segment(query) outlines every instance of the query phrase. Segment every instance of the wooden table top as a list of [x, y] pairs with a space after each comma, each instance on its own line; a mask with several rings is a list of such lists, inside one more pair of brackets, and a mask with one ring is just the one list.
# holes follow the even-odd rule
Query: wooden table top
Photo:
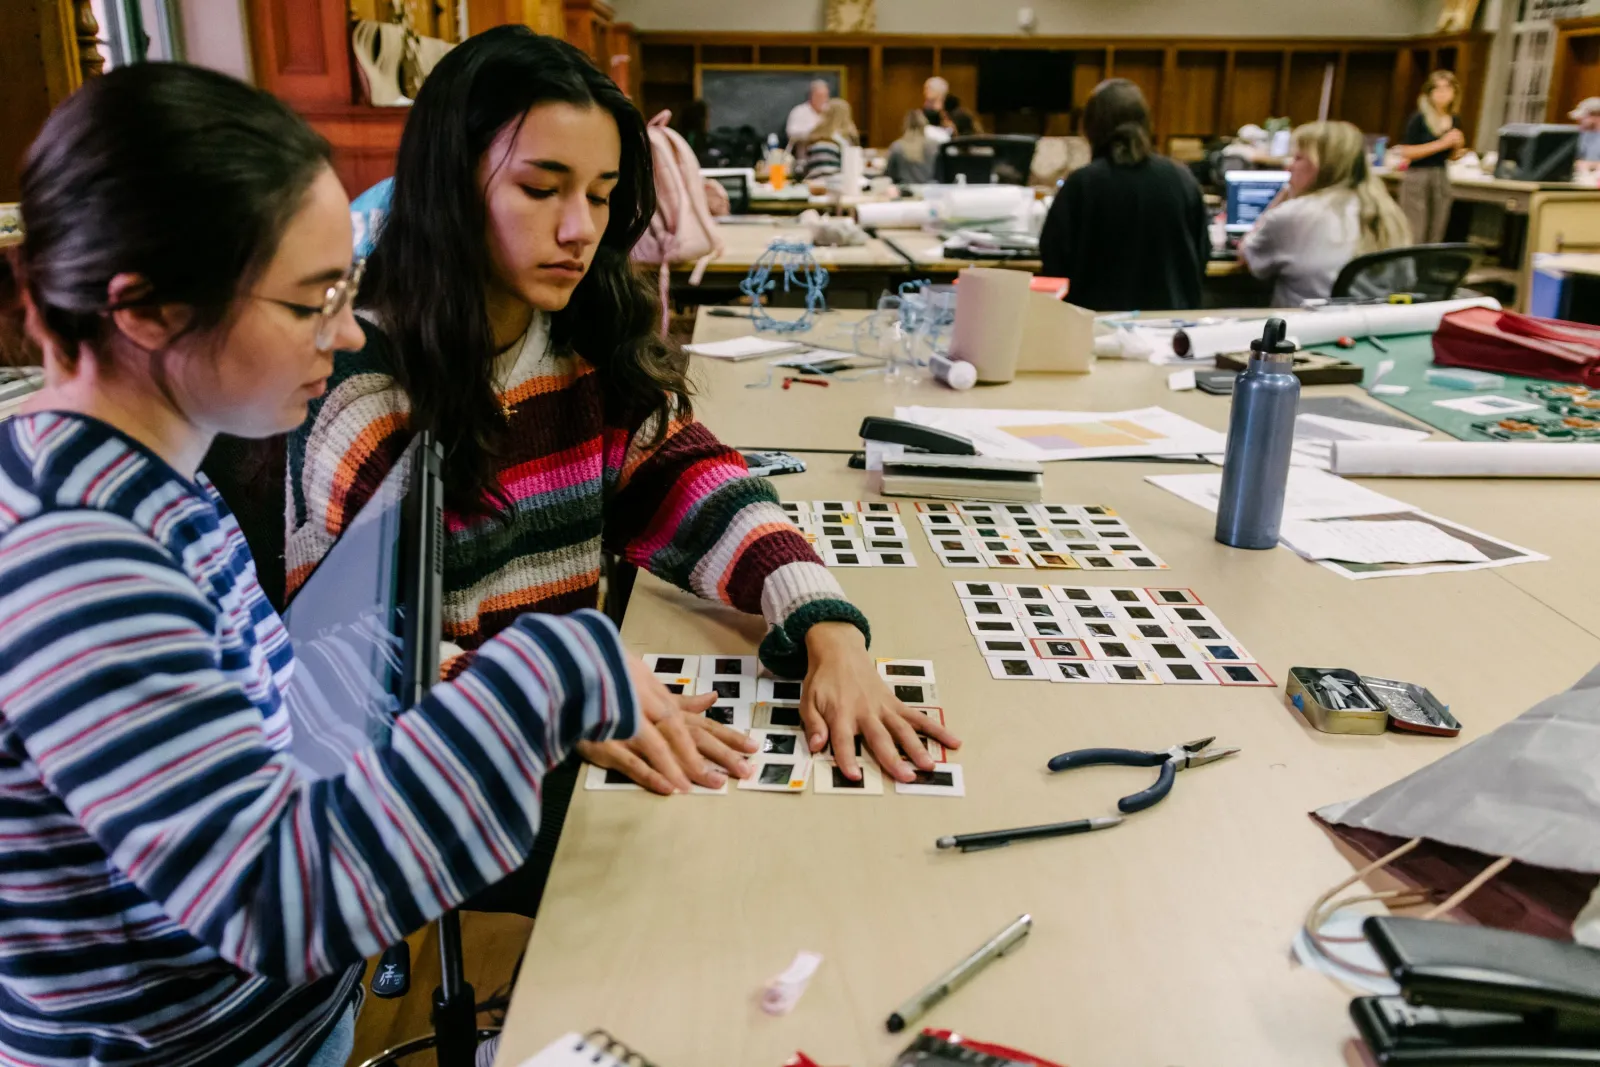
[[[949, 724], [962, 736], [967, 798], [796, 796], [659, 797], [578, 791], [506, 1023], [498, 1065], [512, 1067], [567, 1030], [604, 1027], [666, 1067], [776, 1067], [798, 1048], [827, 1065], [885, 1065], [909, 1039], [884, 1032], [884, 1017], [909, 995], [1025, 910], [1036, 919], [1032, 937], [923, 1020], [1081, 1067], [1354, 1064], [1346, 991], [1289, 963], [1288, 945], [1313, 898], [1352, 872], [1351, 859], [1306, 817], [1314, 808], [1367, 794], [1502, 724], [1600, 662], [1600, 590], [1589, 546], [1600, 504], [1585, 482], [1367, 480], [1362, 484], [1550, 555], [1552, 561], [1485, 571], [1351, 582], [1283, 550], [1249, 553], [1214, 542], [1212, 515], [1143, 481], [1145, 474], [1202, 469], [1133, 461], [1047, 464], [1046, 501], [1111, 505], [1172, 568], [1148, 584], [1192, 588], [1271, 673], [1279, 688], [1077, 686], [992, 681], [964, 624], [951, 582], [959, 578], [1118, 586], [1122, 573], [949, 571], [939, 566], [907, 502], [901, 502], [918, 568], [835, 571], [846, 591], [874, 623], [875, 654], [933, 659]], [[1144, 786], [1147, 771], [1100, 767], [1052, 779], [1042, 766], [1050, 754], [1085, 746], [1162, 748], [1212, 733], [1242, 754], [1181, 775], [1169, 800], [1109, 832], [968, 855], [936, 852], [937, 836], [1113, 812], [1116, 798]], [[1466, 724], [1459, 742], [1401, 735], [1358, 737], [1317, 734], [1283, 705], [1282, 686], [1290, 665], [1340, 665], [1429, 685]], [[880, 382], [865, 404], [844, 388], [720, 393], [754, 371], [749, 365], [711, 365], [699, 415], [726, 441], [769, 445], [800, 437], [832, 406], [855, 409], [826, 423], [836, 433], [861, 411], [893, 408]], [[1129, 408], [1158, 403], [1213, 426], [1223, 424], [1227, 401], [1165, 390], [1165, 368], [1104, 362], [1093, 374], [947, 396], [980, 406]], [[640, 576], [622, 632], [635, 652], [751, 652], [764, 624]], [[785, 499], [874, 499], [866, 474], [846, 469], [843, 456], [810, 455], [810, 471], [776, 482]], [[794, 1014], [772, 1019], [757, 1008], [758, 988], [804, 948], [826, 958]], [[741, 320], [703, 320], [704, 340]], [[738, 440], [757, 427], [766, 440]]]

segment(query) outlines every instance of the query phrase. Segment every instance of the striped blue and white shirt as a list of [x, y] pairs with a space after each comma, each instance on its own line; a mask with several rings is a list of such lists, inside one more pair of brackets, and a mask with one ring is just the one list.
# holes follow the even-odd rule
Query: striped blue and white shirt
[[313, 780], [289, 754], [291, 728], [281, 695], [296, 662], [283, 625], [262, 594], [239, 525], [206, 480], [187, 481], [141, 445], [93, 419], [47, 412], [0, 423], [0, 1067], [277, 1065], [299, 1063], [320, 1044], [359, 979], [361, 962], [522, 864], [535, 839], [543, 774], [581, 739], [633, 735], [636, 701], [616, 631], [602, 615], [526, 616], [481, 648], [472, 667], [397, 719], [389, 741], [359, 753], [341, 777]]

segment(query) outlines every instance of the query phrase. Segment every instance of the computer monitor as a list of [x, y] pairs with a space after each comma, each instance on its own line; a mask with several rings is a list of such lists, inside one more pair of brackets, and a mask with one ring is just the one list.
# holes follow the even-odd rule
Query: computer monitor
[[1495, 178], [1536, 182], [1559, 182], [1572, 180], [1581, 132], [1577, 125], [1525, 123], [1503, 125], [1499, 132], [1499, 157], [1495, 169]]
[[296, 656], [296, 667], [284, 694], [293, 728], [292, 754], [316, 778], [340, 775], [353, 754], [386, 738], [394, 717], [417, 702], [439, 678], [442, 588], [442, 503], [441, 452], [429, 434], [419, 434], [282, 613]]
[[1285, 171], [1234, 170], [1226, 172], [1224, 176], [1226, 187], [1226, 212], [1225, 229], [1231, 234], [1246, 232], [1254, 225], [1257, 219], [1289, 181], [1290, 175]]

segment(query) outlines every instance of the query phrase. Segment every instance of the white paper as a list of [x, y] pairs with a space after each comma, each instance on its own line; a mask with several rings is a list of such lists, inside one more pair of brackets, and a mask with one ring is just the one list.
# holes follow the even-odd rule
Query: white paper
[[1183, 453], [1213, 453], [1225, 450], [1225, 435], [1157, 406], [1116, 412], [897, 407], [894, 417], [967, 437], [984, 456], [1042, 462]]
[[[1319, 470], [1299, 467], [1290, 469], [1285, 500], [1284, 520], [1302, 520], [1340, 518], [1414, 510], [1412, 506]], [[1213, 512], [1218, 511], [1222, 474], [1147, 475], [1147, 481]]]
[[779, 341], [764, 339], [753, 335], [739, 337], [723, 341], [685, 345], [684, 349], [692, 354], [706, 358], [733, 361], [791, 353], [806, 347], [791, 341]]
[[1481, 477], [1517, 477], [1600, 478], [1600, 444], [1517, 442], [1400, 442], [1342, 441], [1333, 443], [1330, 469], [1338, 473], [1360, 476]]
[[1168, 373], [1167, 382], [1168, 388], [1173, 391], [1189, 391], [1197, 388], [1197, 381], [1195, 372], [1193, 368], [1189, 368]]
[[1356, 580], [1441, 573], [1450, 573], [1499, 567], [1548, 560], [1548, 556], [1510, 543], [1481, 532], [1421, 511], [1396, 513], [1392, 518], [1379, 517], [1367, 520], [1372, 522], [1395, 521], [1423, 521], [1443, 528], [1445, 532], [1479, 546], [1487, 557], [1484, 561], [1463, 563], [1445, 562], [1417, 564], [1379, 565], [1381, 569], [1367, 570], [1351, 569], [1362, 565], [1332, 560], [1318, 560], [1318, 565], [1350, 580]]
[[1397, 563], [1418, 564], [1440, 562], [1487, 562], [1488, 558], [1481, 550], [1428, 523], [1417, 521], [1371, 522], [1340, 520], [1311, 521], [1305, 520], [1287, 520], [1281, 526], [1280, 541], [1308, 560], [1331, 559], [1354, 563]]
[[1543, 410], [1543, 405], [1497, 395], [1486, 395], [1434, 401], [1432, 405], [1477, 416], [1501, 416], [1531, 411]]

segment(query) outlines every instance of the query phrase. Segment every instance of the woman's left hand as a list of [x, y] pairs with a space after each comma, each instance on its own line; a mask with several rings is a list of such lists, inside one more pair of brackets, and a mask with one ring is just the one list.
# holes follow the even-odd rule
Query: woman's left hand
[[[817, 623], [807, 631], [806, 640], [809, 667], [803, 690], [800, 712], [811, 752], [819, 752], [833, 739], [835, 760], [842, 773], [851, 780], [861, 779], [853, 738], [860, 735], [879, 766], [895, 780], [909, 782], [917, 769], [930, 770], [935, 761], [917, 734], [925, 734], [950, 749], [960, 748], [960, 740], [941, 723], [907, 707], [896, 699], [868, 654], [863, 634], [854, 624], [842, 623]], [[910, 764], [901, 756], [902, 751], [911, 757]]]

